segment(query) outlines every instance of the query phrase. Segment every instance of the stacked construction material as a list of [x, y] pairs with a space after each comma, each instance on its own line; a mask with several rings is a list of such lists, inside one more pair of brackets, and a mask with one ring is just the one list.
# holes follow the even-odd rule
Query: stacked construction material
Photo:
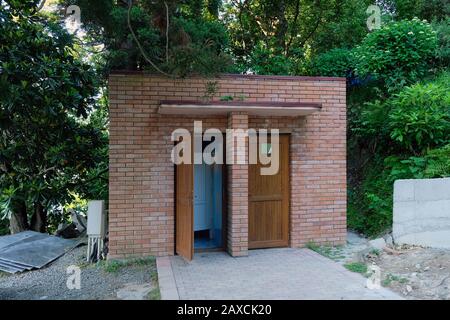
[[76, 247], [80, 242], [75, 240], [70, 240], [31, 231], [27, 231], [16, 234], [0, 237], [0, 270], [9, 273], [15, 273], [35, 269], [40, 269], [63, 255], [67, 252]]

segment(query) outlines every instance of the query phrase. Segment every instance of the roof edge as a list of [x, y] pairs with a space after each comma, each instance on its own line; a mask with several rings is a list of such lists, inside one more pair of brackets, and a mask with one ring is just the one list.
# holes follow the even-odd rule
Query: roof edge
[[[255, 80], [262, 80], [285, 81], [293, 80], [312, 81], [346, 81], [346, 77], [335, 77], [313, 76], [297, 76], [275, 75], [264, 75], [230, 74], [221, 74], [215, 77], [219, 79], [222, 78], [229, 78]], [[143, 71], [138, 71], [116, 70], [112, 70], [109, 75], [131, 75], [154, 76], [160, 76], [151, 72]], [[203, 78], [198, 75], [194, 75], [186, 78]], [[166, 76], [161, 75], [162, 78]]]
[[245, 107], [248, 106], [269, 107], [302, 108], [300, 107], [322, 109], [322, 103], [291, 102], [273, 101], [224, 101], [216, 100], [212, 101], [190, 100], [161, 100], [159, 104], [162, 105], [188, 105], [211, 106], [241, 106]]

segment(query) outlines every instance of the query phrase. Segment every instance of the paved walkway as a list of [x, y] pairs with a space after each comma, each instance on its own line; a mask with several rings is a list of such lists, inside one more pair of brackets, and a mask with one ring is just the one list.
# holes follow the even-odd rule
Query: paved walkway
[[281, 300], [300, 299], [403, 299], [388, 289], [371, 290], [365, 287], [366, 279], [360, 275], [349, 271], [337, 263], [308, 249], [300, 249], [284, 248], [277, 249], [251, 250], [248, 257], [233, 258], [224, 252], [196, 254], [193, 261], [189, 263], [178, 256], [158, 259], [158, 270], [161, 293], [163, 299], [180, 299], [184, 300], [197, 299], [201, 300], [206, 299], [212, 300], [221, 299]]

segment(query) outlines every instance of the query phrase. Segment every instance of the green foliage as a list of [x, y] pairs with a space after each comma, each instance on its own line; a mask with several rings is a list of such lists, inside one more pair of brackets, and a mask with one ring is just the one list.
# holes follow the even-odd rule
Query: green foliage
[[432, 83], [427, 84], [419, 84], [406, 88], [392, 98], [389, 102], [391, 105], [391, 109], [387, 118], [387, 126], [392, 140], [399, 144], [400, 148], [418, 154], [435, 147], [445, 144], [449, 140], [450, 134], [450, 93], [448, 84]]
[[358, 262], [354, 262], [352, 263], [348, 263], [343, 266], [350, 271], [357, 273], [363, 274], [363, 275], [367, 274], [368, 270], [367, 265], [363, 263]]
[[[342, 1], [332, 0], [324, 1], [302, 0], [256, 0], [254, 1], [227, 1], [224, 5], [223, 21], [227, 25], [230, 36], [230, 48], [236, 62], [239, 71], [253, 70], [258, 73], [283, 74], [300, 74], [304, 72], [303, 66], [308, 64], [308, 60], [316, 55], [334, 48], [352, 47], [360, 42], [367, 32], [365, 11], [371, 0], [354, 0]], [[264, 61], [270, 66], [265, 69]]]
[[409, 157], [405, 159], [401, 157], [395, 156], [388, 157], [385, 161], [388, 168], [391, 167], [390, 180], [394, 181], [398, 179], [412, 179], [437, 178], [450, 177], [450, 144], [440, 148], [431, 150], [422, 156]]
[[363, 178], [359, 185], [350, 187], [349, 192], [348, 227], [352, 229], [372, 237], [378, 235], [387, 229], [392, 225], [392, 200], [393, 184], [390, 180], [389, 174], [389, 170], [385, 170], [383, 162], [378, 159], [367, 164], [362, 174]]
[[387, 156], [383, 161], [379, 160], [367, 163], [364, 171], [362, 180], [360, 185], [356, 185], [350, 186], [349, 191], [348, 227], [372, 237], [379, 235], [391, 227], [392, 223], [393, 183], [399, 179], [417, 179], [450, 177], [450, 144], [446, 146], [428, 151], [424, 156], [415, 156], [395, 155]]
[[345, 49], [333, 49], [315, 57], [312, 61], [309, 70], [310, 75], [317, 76], [347, 77], [351, 73], [354, 68], [354, 63], [353, 54], [351, 50]]
[[[351, 181], [348, 198], [349, 198], [348, 223], [349, 227], [371, 236], [375, 236], [390, 228], [392, 221], [392, 202], [393, 182], [398, 179], [433, 178], [450, 176], [449, 159], [450, 129], [450, 108], [448, 88], [450, 78], [448, 73], [444, 73], [435, 80], [406, 87], [398, 93], [393, 95], [384, 101], [380, 100], [362, 104], [352, 115], [352, 120], [349, 125], [351, 139], [349, 145], [352, 149], [356, 146], [367, 152], [353, 151], [352, 154], [359, 153], [363, 164], [358, 173], [351, 171], [355, 181]], [[368, 97], [362, 96], [359, 100], [364, 101]], [[352, 105], [358, 102], [350, 99]]]
[[[345, 1], [337, 1], [330, 5], [335, 11], [334, 16], [325, 23], [319, 26], [317, 32], [308, 42], [308, 44], [311, 48], [313, 55], [324, 53], [335, 48], [353, 48], [359, 45], [368, 32], [366, 22], [368, 17], [366, 13], [367, 7], [375, 2], [371, 0], [347, 0]], [[333, 8], [333, 4], [336, 6]]]
[[[259, 45], [255, 47], [250, 57], [250, 70], [257, 74], [266, 75], [290, 75], [295, 74], [295, 70], [298, 63], [298, 59], [294, 56], [288, 57], [284, 55], [281, 55], [276, 52], [274, 52], [269, 49], [265, 48], [263, 44], [259, 44]], [[244, 66], [244, 69], [240, 71], [245, 71], [246, 66]]]
[[359, 110], [358, 118], [352, 126], [353, 134], [362, 139], [375, 141], [384, 152], [388, 152], [394, 148], [400, 153], [409, 152], [417, 155], [429, 149], [441, 146], [447, 143], [450, 132], [450, 95], [448, 90], [450, 79], [449, 73], [444, 73], [434, 81], [427, 83], [416, 84], [405, 88], [385, 101], [376, 100], [365, 104], [363, 108]]
[[224, 50], [227, 45], [228, 40], [224, 26], [216, 21], [194, 21], [181, 18], [177, 18], [172, 21], [174, 27], [182, 32], [191, 40], [187, 44], [179, 45], [173, 45], [166, 69], [172, 74], [184, 77], [193, 74], [212, 75], [228, 71], [228, 67], [233, 63], [229, 55], [224, 53]]
[[117, 260], [99, 261], [98, 264], [102, 267], [105, 272], [112, 273], [116, 273], [120, 271], [125, 268], [132, 267], [145, 267], [147, 266], [154, 267], [156, 262], [155, 257], [150, 256], [148, 257], [137, 258], [121, 260]]
[[5, 235], [7, 235], [9, 232], [9, 226], [8, 221], [4, 219], [0, 219], [0, 236]]
[[320, 254], [321, 255], [326, 257], [335, 261], [345, 258], [345, 257], [342, 252], [342, 247], [340, 246], [320, 245], [315, 243], [311, 241], [307, 242], [305, 247]]
[[391, 285], [393, 282], [397, 282], [401, 284], [405, 284], [409, 282], [410, 281], [406, 278], [391, 274], [390, 272], [389, 274], [387, 274], [385, 279], [384, 280], [383, 278], [382, 285], [386, 287]]
[[61, 205], [71, 201], [71, 190], [86, 182], [86, 175], [100, 162], [105, 159], [96, 151], [107, 146], [107, 140], [100, 130], [87, 120], [94, 109], [98, 83], [96, 74], [92, 67], [77, 59], [74, 53], [73, 38], [57, 24], [36, 14], [30, 9], [23, 9], [23, 2], [18, 7], [14, 1], [9, 1], [10, 7], [0, 7], [0, 94], [0, 190], [3, 212], [9, 216], [13, 214], [30, 216], [32, 223], [30, 227], [38, 231], [44, 231], [47, 214], [61, 214]]
[[[130, 23], [142, 50], [130, 32], [128, 21], [128, 1], [118, 1], [102, 0], [98, 1], [80, 0], [59, 0], [62, 5], [73, 4], [80, 5], [82, 22], [88, 38], [97, 43], [105, 45], [105, 64], [106, 74], [110, 69], [129, 70], [145, 70], [156, 71], [149, 61], [150, 60], [160, 69], [169, 74], [182, 77], [192, 74], [211, 75], [227, 71], [232, 61], [226, 53], [228, 38], [225, 27], [218, 21], [218, 11], [221, 6], [220, 1], [213, 0], [207, 1], [190, 0], [186, 1], [133, 1], [133, 6], [130, 12]], [[168, 4], [168, 15], [164, 4]]]
[[395, 18], [400, 20], [401, 19], [411, 19], [417, 17], [421, 19], [425, 19], [429, 21], [437, 20], [438, 21], [448, 18], [450, 14], [450, 4], [448, 0], [390, 0], [394, 3], [391, 4], [395, 7]]
[[[444, 20], [440, 21], [436, 22], [436, 21], [432, 23], [433, 29], [437, 32], [438, 42], [438, 46], [436, 54], [436, 67], [441, 70], [446, 70], [450, 65], [450, 17], [448, 17]], [[450, 7], [450, 3], [448, 6]]]
[[362, 77], [367, 76], [373, 76], [380, 81], [386, 90], [390, 92], [396, 91], [409, 84], [415, 83], [423, 77], [429, 72], [431, 60], [434, 58], [437, 47], [437, 37], [435, 32], [429, 23], [416, 19], [411, 20], [405, 20], [398, 22], [392, 22], [385, 25], [380, 29], [368, 34], [362, 43], [355, 51], [357, 70], [358, 75]]

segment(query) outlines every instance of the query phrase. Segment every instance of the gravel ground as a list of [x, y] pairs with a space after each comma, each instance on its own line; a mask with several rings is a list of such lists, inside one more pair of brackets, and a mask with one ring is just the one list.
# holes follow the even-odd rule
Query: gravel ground
[[[157, 288], [156, 271], [156, 266], [154, 261], [150, 261], [137, 263], [130, 262], [126, 265], [119, 264], [114, 262], [103, 262], [99, 264], [89, 265], [85, 263], [86, 247], [82, 246], [73, 250], [43, 269], [27, 272], [21, 274], [11, 275], [4, 273], [0, 274], [0, 300], [94, 300], [117, 299], [117, 291], [122, 288], [134, 285], [150, 284], [153, 289], [148, 298], [158, 299], [159, 291]], [[72, 265], [77, 266], [81, 268], [81, 289], [69, 290], [66, 285], [68, 279], [67, 268]]]

